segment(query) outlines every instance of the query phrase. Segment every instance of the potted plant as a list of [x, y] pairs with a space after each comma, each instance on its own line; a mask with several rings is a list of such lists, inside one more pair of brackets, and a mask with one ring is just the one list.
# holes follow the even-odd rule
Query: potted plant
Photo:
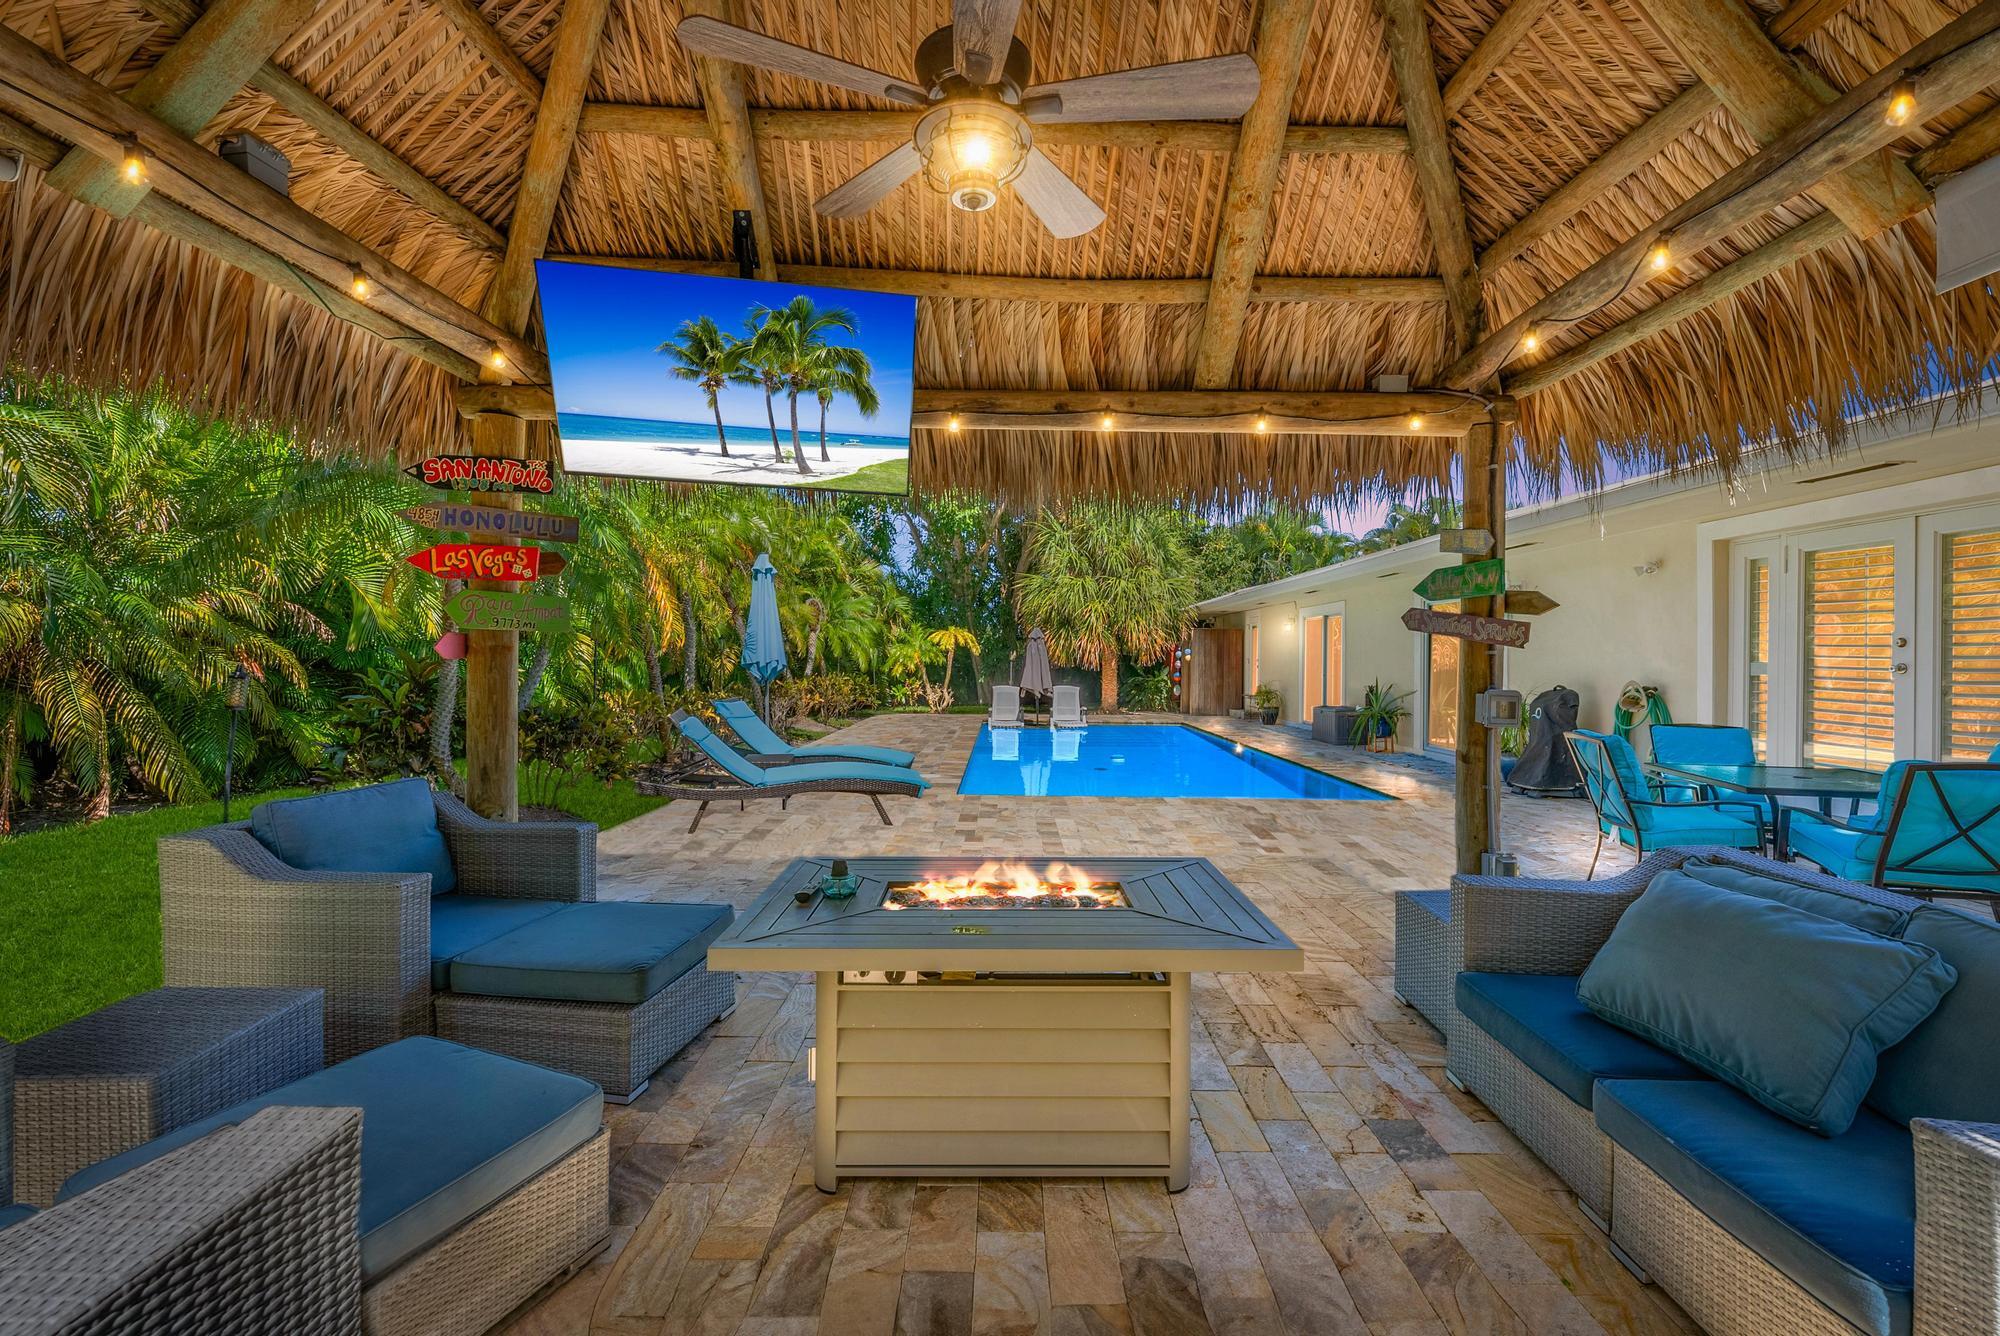
[[1277, 722], [1282, 703], [1282, 695], [1277, 688], [1268, 684], [1260, 684], [1252, 695], [1251, 702], [1259, 712], [1262, 724], [1271, 725]]
[[1361, 704], [1355, 715], [1352, 739], [1355, 745], [1365, 745], [1370, 750], [1392, 751], [1401, 723], [1410, 713], [1405, 704], [1414, 692], [1397, 694], [1393, 685], [1386, 686], [1377, 679], [1366, 688]]

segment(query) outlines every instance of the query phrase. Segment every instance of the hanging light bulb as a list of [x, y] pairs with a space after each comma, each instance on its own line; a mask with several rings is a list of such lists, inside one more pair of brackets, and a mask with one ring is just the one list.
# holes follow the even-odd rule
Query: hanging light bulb
[[360, 267], [356, 266], [351, 269], [350, 292], [355, 299], [365, 301], [371, 292], [372, 286]]
[[956, 433], [960, 431], [960, 421], [957, 415], [953, 414], [948, 418], [947, 429], [949, 432]]
[[1107, 413], [1102, 416], [1100, 420], [1100, 429], [1107, 432], [1112, 430], [1114, 426], [1114, 419], [1112, 415]]
[[1540, 342], [1539, 332], [1531, 325], [1523, 335], [1521, 342], [1522, 351], [1533, 353], [1539, 348]]
[[1914, 81], [1906, 77], [1897, 81], [1892, 87], [1889, 99], [1885, 108], [1885, 122], [1891, 126], [1902, 126], [1911, 122], [1917, 110], [1917, 102]]
[[145, 154], [136, 136], [128, 135], [121, 139], [123, 150], [120, 171], [123, 178], [127, 183], [136, 185], [144, 182], [147, 174]]
[[1662, 233], [1653, 243], [1648, 256], [1648, 263], [1653, 272], [1663, 272], [1668, 269], [1671, 262], [1671, 233]]
[[1268, 419], [1264, 416], [1260, 415], [1255, 422], [1255, 430], [1259, 433], [1265, 433], [1268, 429]]
[[489, 367], [497, 371], [507, 369], [508, 359], [503, 349], [497, 344], [490, 350], [487, 360]]
[[1422, 416], [1418, 415], [1412, 415], [1408, 420], [1408, 427], [1411, 432], [1420, 432], [1424, 426], [1424, 420]]

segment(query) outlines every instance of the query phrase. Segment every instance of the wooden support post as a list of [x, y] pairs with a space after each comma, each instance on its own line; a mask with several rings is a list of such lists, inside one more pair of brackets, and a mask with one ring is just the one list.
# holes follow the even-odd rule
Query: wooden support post
[[[512, 821], [518, 818], [517, 772], [519, 752], [518, 707], [519, 685], [519, 635], [517, 631], [466, 631], [466, 711], [467, 801], [474, 811], [492, 819]], [[477, 454], [516, 459], [527, 457], [526, 421], [503, 414], [486, 413], [473, 420], [474, 437]], [[520, 497], [512, 493], [484, 498], [481, 503], [505, 509], [520, 509]], [[516, 586], [474, 580], [472, 589], [508, 589]]]
[[[1493, 685], [1499, 648], [1461, 640], [1459, 654], [1455, 803], [1455, 832], [1457, 871], [1467, 875], [1481, 872], [1483, 855], [1492, 848], [1491, 831], [1497, 814], [1498, 794], [1489, 774], [1493, 734], [1473, 720], [1475, 697]], [[1489, 558], [1504, 557], [1504, 468], [1495, 425], [1490, 422], [1475, 424], [1462, 439], [1459, 454], [1463, 500], [1461, 526], [1470, 529], [1487, 529], [1496, 536]], [[1494, 615], [1496, 599], [1462, 599], [1462, 611], [1476, 615]], [[1482, 559], [1470, 553], [1460, 559], [1465, 563]]]

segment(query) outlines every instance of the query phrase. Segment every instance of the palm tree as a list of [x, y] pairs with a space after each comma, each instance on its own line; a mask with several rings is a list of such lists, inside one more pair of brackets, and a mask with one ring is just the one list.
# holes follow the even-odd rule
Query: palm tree
[[1389, 549], [1433, 535], [1441, 529], [1459, 527], [1461, 512], [1459, 504], [1446, 497], [1430, 497], [1414, 506], [1403, 502], [1394, 503], [1387, 513], [1383, 524], [1371, 530], [1359, 540], [1359, 550], [1370, 552]]
[[945, 651], [946, 660], [942, 681], [948, 693], [952, 678], [956, 652], [962, 647], [975, 654], [980, 650], [979, 642], [973, 631], [961, 626], [949, 626], [929, 632], [927, 638], [933, 645]]
[[775, 360], [776, 348], [773, 340], [764, 334], [770, 322], [753, 315], [744, 322], [748, 334], [736, 351], [730, 378], [733, 382], [762, 389], [766, 403], [767, 419], [773, 447], [774, 459], [782, 460], [784, 456], [775, 420], [774, 397], [784, 386], [784, 377]]
[[757, 356], [779, 374], [788, 397], [794, 460], [801, 475], [812, 474], [801, 448], [798, 424], [797, 400], [802, 392], [816, 389], [815, 378], [823, 363], [822, 351], [828, 347], [827, 334], [836, 330], [852, 334], [859, 329], [852, 313], [844, 308], [821, 309], [809, 296], [797, 295], [782, 308], [758, 307], [755, 312], [764, 319], [757, 335]]
[[819, 403], [819, 441], [821, 462], [829, 462], [826, 426], [827, 411], [837, 394], [844, 394], [855, 401], [857, 409], [864, 418], [872, 418], [880, 408], [879, 396], [872, 382], [872, 366], [866, 354], [859, 349], [835, 345], [823, 345], [815, 352], [808, 376], [809, 384]]
[[683, 322], [675, 338], [660, 343], [656, 351], [675, 360], [669, 374], [678, 379], [700, 385], [714, 419], [720, 452], [725, 458], [729, 455], [724, 424], [719, 409], [719, 392], [731, 379], [736, 369], [742, 341], [725, 334], [711, 317], [704, 316]]
[[1148, 663], [1165, 655], [1191, 626], [1197, 580], [1186, 525], [1178, 511], [1163, 507], [1137, 507], [1115, 502], [1091, 502], [1043, 512], [1032, 524], [1025, 568], [1016, 585], [1017, 612], [1022, 623], [1040, 626], [1046, 633], [1051, 653], [1063, 661], [1099, 669], [1104, 709], [1116, 709], [1120, 653]]

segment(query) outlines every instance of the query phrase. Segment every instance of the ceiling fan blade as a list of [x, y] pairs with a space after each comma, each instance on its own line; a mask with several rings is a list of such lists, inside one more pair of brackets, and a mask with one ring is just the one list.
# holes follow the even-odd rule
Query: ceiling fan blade
[[[1023, 109], [1029, 119], [1040, 123], [1160, 120], [1239, 119], [1250, 107], [1258, 90], [1259, 72], [1252, 57], [1241, 53], [1127, 70], [1033, 86], [1023, 93]], [[1053, 97], [1059, 100], [1059, 108], [1038, 107], [1036, 101]]]
[[893, 150], [814, 202], [814, 210], [824, 216], [843, 219], [857, 217], [871, 209], [901, 184], [922, 170], [922, 159], [913, 145], [906, 143]]
[[999, 82], [1011, 45], [1021, 0], [954, 0], [952, 11], [954, 58], [959, 73], [975, 84], [986, 84]]
[[702, 15], [683, 19], [675, 32], [680, 44], [690, 52], [750, 65], [916, 106], [927, 105], [928, 100], [921, 91], [889, 75]]
[[1031, 149], [1020, 172], [1011, 183], [1014, 189], [1050, 232], [1058, 238], [1076, 237], [1091, 231], [1105, 220], [1106, 214], [1091, 198], [1038, 149]]

